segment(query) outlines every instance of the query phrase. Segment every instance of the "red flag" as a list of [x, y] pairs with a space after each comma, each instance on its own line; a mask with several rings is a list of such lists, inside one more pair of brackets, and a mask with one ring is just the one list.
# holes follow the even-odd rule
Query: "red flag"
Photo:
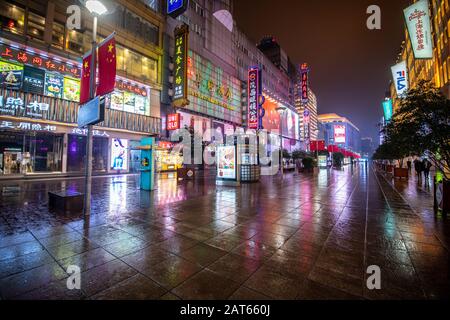
[[98, 73], [99, 83], [97, 87], [97, 94], [98, 96], [107, 94], [113, 91], [115, 86], [116, 74], [116, 52], [115, 39], [113, 35], [112, 37], [108, 38], [99, 46], [98, 51]]
[[80, 104], [83, 104], [90, 100], [90, 84], [91, 62], [91, 58], [92, 54], [91, 54], [84, 56], [82, 63], [81, 81], [80, 86]]

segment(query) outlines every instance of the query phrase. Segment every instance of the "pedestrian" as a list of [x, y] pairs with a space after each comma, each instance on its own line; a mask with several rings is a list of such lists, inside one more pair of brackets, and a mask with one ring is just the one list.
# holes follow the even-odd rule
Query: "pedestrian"
[[422, 164], [423, 169], [424, 173], [425, 180], [428, 181], [429, 177], [430, 170], [432, 166], [431, 162], [426, 159], [425, 158]]
[[412, 167], [412, 163], [410, 159], [408, 159], [407, 164], [408, 171], [411, 172]]
[[419, 181], [421, 180], [421, 175], [423, 170], [422, 169], [422, 162], [418, 159], [417, 158], [414, 162], [414, 166], [416, 173], [417, 176]]

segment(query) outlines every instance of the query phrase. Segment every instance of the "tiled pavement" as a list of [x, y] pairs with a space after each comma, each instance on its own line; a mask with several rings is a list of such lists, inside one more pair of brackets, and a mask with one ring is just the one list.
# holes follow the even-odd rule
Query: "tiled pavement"
[[[415, 184], [402, 181], [394, 182], [362, 166], [353, 170], [321, 172], [317, 175], [299, 175], [287, 174], [283, 180], [278, 177], [265, 177], [261, 183], [238, 188], [216, 187], [213, 180], [207, 178], [192, 182], [178, 183], [174, 180], [160, 180], [158, 190], [152, 195], [138, 190], [136, 176], [94, 178], [93, 213], [87, 221], [78, 216], [62, 216], [47, 211], [46, 191], [64, 188], [79, 189], [83, 180], [0, 183], [0, 294], [2, 299], [432, 299], [449, 297], [449, 223], [446, 217], [435, 216], [429, 208], [429, 195]], [[382, 290], [371, 291], [366, 288], [366, 267], [375, 264], [382, 268]], [[78, 265], [81, 269], [81, 290], [68, 290], [66, 286], [68, 265]]]

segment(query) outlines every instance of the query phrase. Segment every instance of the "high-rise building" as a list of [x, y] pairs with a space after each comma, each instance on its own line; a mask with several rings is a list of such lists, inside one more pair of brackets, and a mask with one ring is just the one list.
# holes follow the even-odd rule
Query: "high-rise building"
[[295, 83], [296, 87], [295, 104], [299, 115], [300, 121], [300, 136], [302, 141], [308, 145], [308, 141], [313, 141], [318, 139], [318, 123], [317, 100], [316, 96], [312, 90], [308, 88], [308, 100], [306, 103], [302, 101], [301, 88], [301, 83], [299, 80]]
[[[0, 178], [13, 175], [34, 177], [44, 174], [48, 176], [81, 175], [85, 171], [86, 131], [77, 127], [77, 113], [79, 105], [81, 66], [81, 57], [91, 49], [93, 20], [87, 9], [81, 9], [81, 26], [72, 30], [66, 26], [68, 6], [73, 5], [80, 6], [80, 2], [75, 0], [48, 1], [2, 0], [0, 4], [0, 74], [7, 75], [0, 78]], [[144, 136], [159, 134], [161, 126], [160, 113], [162, 46], [162, 36], [165, 22], [157, 1], [114, 1], [114, 11], [99, 17], [97, 40], [102, 40], [115, 31], [117, 68], [116, 89], [106, 100], [105, 121], [94, 127], [93, 150], [93, 174], [116, 173], [118, 169], [125, 173], [140, 169], [140, 160], [134, 161], [140, 153], [131, 151]]]

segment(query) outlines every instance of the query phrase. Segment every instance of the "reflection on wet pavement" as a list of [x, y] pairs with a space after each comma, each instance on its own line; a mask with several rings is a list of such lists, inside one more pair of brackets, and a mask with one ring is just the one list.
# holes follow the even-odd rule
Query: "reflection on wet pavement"
[[[75, 179], [0, 183], [0, 294], [2, 299], [432, 299], [449, 297], [449, 223], [446, 217], [435, 215], [432, 210], [432, 198], [425, 186], [419, 186], [413, 177], [408, 181], [393, 180], [362, 166], [353, 170], [321, 171], [317, 174], [288, 174], [284, 177], [266, 177], [258, 184], [244, 185], [240, 188], [218, 187], [212, 177], [200, 177], [195, 181], [178, 182], [173, 176], [157, 180], [157, 190], [152, 193], [138, 190], [138, 176], [96, 177], [93, 182], [92, 216], [86, 220], [80, 215], [60, 215], [47, 210], [47, 191], [64, 189], [83, 191], [83, 180]], [[379, 265], [382, 273], [382, 290], [368, 290], [366, 268], [371, 265]], [[81, 290], [69, 291], [66, 286], [68, 265], [78, 265], [81, 270]]]

